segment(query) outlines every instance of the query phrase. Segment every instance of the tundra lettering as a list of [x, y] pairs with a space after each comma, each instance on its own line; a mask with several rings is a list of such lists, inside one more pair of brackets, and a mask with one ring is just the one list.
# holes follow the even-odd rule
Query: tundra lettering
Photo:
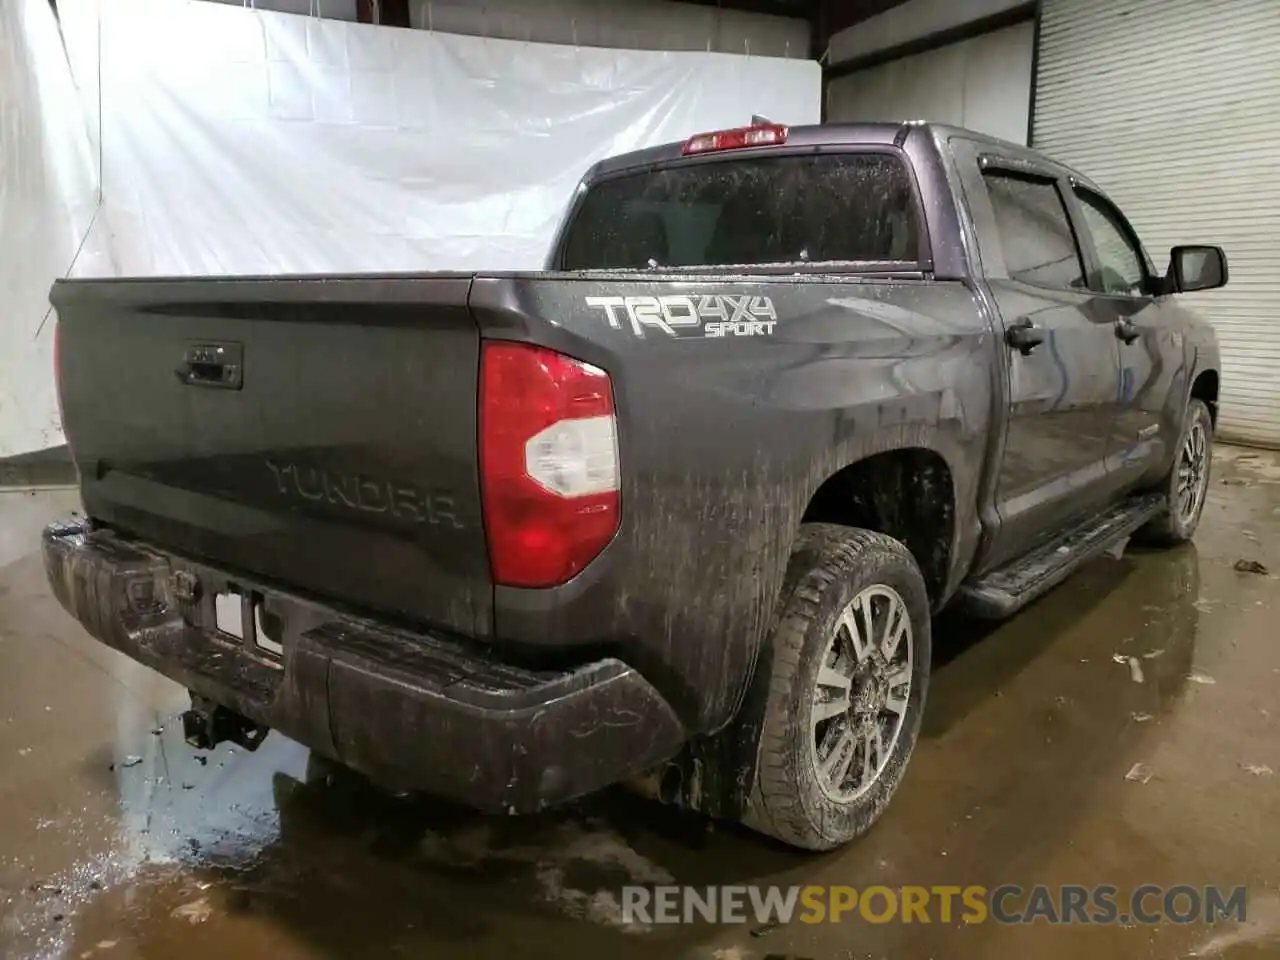
[[327, 503], [371, 514], [383, 514], [417, 523], [442, 524], [461, 530], [464, 526], [456, 516], [453, 498], [447, 495], [421, 493], [415, 488], [357, 474], [345, 475], [312, 466], [303, 466], [287, 462], [278, 464], [269, 459], [264, 462], [275, 479], [278, 492], [285, 496], [297, 496], [309, 501]]

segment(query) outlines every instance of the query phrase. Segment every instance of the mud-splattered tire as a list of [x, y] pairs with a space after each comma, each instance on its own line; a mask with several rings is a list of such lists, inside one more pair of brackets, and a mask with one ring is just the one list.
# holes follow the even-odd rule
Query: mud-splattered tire
[[1209, 486], [1212, 457], [1213, 423], [1209, 409], [1204, 402], [1193, 398], [1188, 404], [1183, 429], [1177, 444], [1174, 461], [1169, 474], [1159, 487], [1167, 498], [1166, 510], [1134, 534], [1136, 542], [1152, 546], [1171, 546], [1186, 542], [1192, 538], [1202, 514]]
[[[805, 524], [791, 557], [772, 634], [762, 652], [760, 668], [770, 672], [765, 690], [754, 784], [743, 819], [748, 827], [808, 851], [834, 849], [865, 833], [877, 821], [900, 783], [917, 739], [927, 690], [931, 657], [930, 606], [924, 581], [915, 560], [903, 544], [884, 534], [826, 524]], [[836, 675], [849, 673], [847, 690]], [[827, 716], [848, 701], [848, 711]]]

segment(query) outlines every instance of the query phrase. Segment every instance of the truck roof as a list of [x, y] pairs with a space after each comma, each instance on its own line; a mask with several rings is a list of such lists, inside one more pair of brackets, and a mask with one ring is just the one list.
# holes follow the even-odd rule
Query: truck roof
[[[914, 131], [930, 138], [941, 147], [952, 137], [960, 137], [986, 144], [1018, 159], [1052, 164], [1088, 186], [1097, 188], [1088, 177], [1060, 162], [1034, 149], [961, 127], [915, 120], [896, 122], [868, 122], [789, 126], [786, 147], [903, 143]], [[613, 156], [598, 162], [588, 172], [588, 179], [632, 169], [682, 159], [685, 141], [682, 140]], [[760, 147], [766, 151], [779, 148], [775, 147]]]

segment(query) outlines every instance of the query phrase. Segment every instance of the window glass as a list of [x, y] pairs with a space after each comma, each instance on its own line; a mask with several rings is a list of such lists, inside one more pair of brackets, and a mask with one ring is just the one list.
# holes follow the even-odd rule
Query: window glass
[[1069, 289], [1082, 289], [1086, 287], [1081, 257], [1061, 194], [1053, 181], [1026, 177], [997, 170], [984, 171], [984, 179], [990, 196], [1008, 274], [1013, 279], [1041, 286]]
[[918, 262], [919, 235], [913, 192], [907, 171], [899, 158], [881, 153], [734, 158], [678, 165], [601, 180], [589, 189], [567, 231], [562, 268], [587, 269], [783, 264], [799, 262]]
[[1101, 290], [1106, 293], [1132, 296], [1141, 295], [1145, 292], [1145, 273], [1143, 256], [1130, 240], [1119, 217], [1108, 202], [1086, 190], [1076, 189], [1076, 195], [1080, 201], [1086, 228], [1091, 238], [1099, 259]]

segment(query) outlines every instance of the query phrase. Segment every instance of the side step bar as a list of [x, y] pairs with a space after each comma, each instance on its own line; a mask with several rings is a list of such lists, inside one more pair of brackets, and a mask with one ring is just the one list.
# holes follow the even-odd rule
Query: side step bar
[[1113, 544], [1132, 533], [1163, 510], [1167, 501], [1162, 494], [1150, 493], [1135, 496], [1078, 526], [1056, 539], [1007, 564], [961, 586], [956, 597], [962, 609], [974, 616], [987, 619], [1002, 619], [1011, 615], [1059, 584], [1086, 563], [1102, 554]]

